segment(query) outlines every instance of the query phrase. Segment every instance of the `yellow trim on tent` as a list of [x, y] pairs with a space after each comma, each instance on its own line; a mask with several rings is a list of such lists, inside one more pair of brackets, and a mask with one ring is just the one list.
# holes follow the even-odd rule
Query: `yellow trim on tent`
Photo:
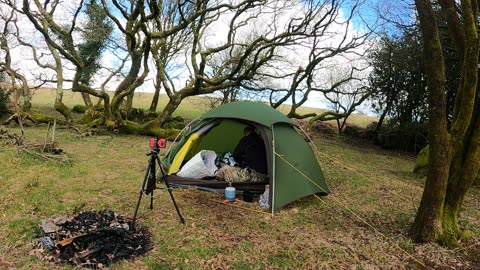
[[170, 175], [178, 172], [186, 156], [189, 155], [190, 157], [194, 154], [190, 151], [194, 151], [200, 142], [199, 137], [200, 139], [200, 135], [196, 133], [192, 133], [188, 139], [182, 147], [175, 156], [175, 157], [172, 162], [168, 172], [168, 175]]

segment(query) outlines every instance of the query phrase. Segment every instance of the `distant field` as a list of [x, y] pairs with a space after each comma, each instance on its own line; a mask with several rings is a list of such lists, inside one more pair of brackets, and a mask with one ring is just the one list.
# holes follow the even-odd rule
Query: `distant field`
[[[192, 119], [209, 110], [208, 100], [202, 97], [189, 97], [183, 101], [177, 110], [175, 111], [174, 116], [179, 115], [187, 119]], [[33, 107], [43, 111], [53, 113], [59, 116], [53, 109], [55, 98], [55, 91], [50, 89], [43, 88], [36, 91], [33, 96]], [[153, 93], [135, 93], [133, 106], [136, 108], [148, 109], [150, 105], [153, 95]], [[84, 103], [79, 92], [65, 91], [64, 94], [63, 101], [65, 105], [71, 108], [75, 105]], [[376, 118], [361, 114], [353, 114], [349, 119], [348, 123], [361, 127], [365, 127], [373, 121], [375, 121]], [[315, 108], [303, 107], [298, 110], [299, 115], [313, 112], [319, 113], [325, 110]], [[169, 98], [165, 95], [161, 95], [157, 109], [160, 110], [164, 108]], [[288, 113], [290, 106], [288, 105], [282, 105], [278, 110], [284, 113]], [[96, 101], [98, 99], [94, 98], [92, 99]]]
[[[174, 114], [175, 115], [181, 115], [181, 116], [189, 119], [194, 118], [208, 110], [207, 104], [197, 97], [185, 99]], [[34, 93], [32, 102], [34, 107], [38, 107], [44, 111], [49, 111], [53, 109], [55, 98], [55, 91], [50, 89], [43, 88], [38, 90]], [[135, 93], [133, 105], [136, 108], [148, 109], [150, 105], [153, 95], [153, 93]], [[75, 105], [84, 105], [80, 92], [65, 91], [64, 94], [63, 101], [65, 105], [71, 108]], [[160, 110], [167, 104], [167, 95], [161, 95], [157, 109]], [[96, 102], [99, 99], [92, 97], [92, 101]]]

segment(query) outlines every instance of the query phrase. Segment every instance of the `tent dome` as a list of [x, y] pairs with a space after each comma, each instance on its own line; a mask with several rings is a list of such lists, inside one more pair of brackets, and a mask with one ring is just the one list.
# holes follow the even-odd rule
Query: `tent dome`
[[245, 120], [253, 122], [260, 124], [264, 126], [270, 127], [274, 124], [279, 123], [286, 123], [295, 126], [296, 123], [277, 110], [267, 105], [262, 103], [258, 103], [250, 102], [242, 101], [244, 102], [234, 102], [225, 104], [213, 109], [202, 115], [202, 119], [215, 118], [228, 118]]
[[245, 126], [255, 122], [255, 126], [265, 145], [268, 168], [268, 181], [259, 183], [241, 182], [233, 182], [231, 185], [238, 190], [261, 193], [265, 192], [267, 183], [269, 187], [269, 203], [272, 211], [280, 208], [287, 204], [300, 198], [312, 194], [329, 194], [329, 189], [324, 178], [322, 170], [313, 150], [296, 128], [296, 123], [280, 112], [265, 104], [249, 102], [233, 102], [215, 108], [202, 115], [199, 122], [191, 125], [184, 135], [168, 152], [162, 160], [163, 167], [167, 172], [166, 178], [172, 186], [181, 187], [194, 187], [210, 191], [223, 191], [229, 184], [225, 181], [183, 178], [175, 175], [184, 163], [186, 163], [202, 150], [209, 150], [218, 153], [232, 152], [242, 137]]

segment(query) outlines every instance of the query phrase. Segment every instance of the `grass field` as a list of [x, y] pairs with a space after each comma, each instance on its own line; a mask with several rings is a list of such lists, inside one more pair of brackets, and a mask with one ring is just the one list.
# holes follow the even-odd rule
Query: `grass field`
[[[332, 193], [328, 197], [317, 198], [310, 195], [279, 210], [273, 218], [269, 215], [218, 203], [224, 195], [192, 190], [173, 190], [187, 225], [181, 225], [167, 193], [157, 193], [152, 211], [145, 199], [140, 210], [140, 223], [153, 233], [154, 248], [145, 256], [111, 265], [111, 269], [424, 269], [422, 264], [431, 269], [478, 269], [480, 259], [480, 189], [472, 188], [468, 193], [460, 220], [462, 227], [473, 231], [476, 236], [456, 250], [446, 250], [435, 244], [413, 244], [406, 235], [420, 200], [424, 179], [411, 173], [415, 157], [408, 154], [387, 151], [359, 142], [313, 134], [319, 160]], [[22, 153], [4, 139], [0, 141], [0, 269], [73, 269], [69, 266], [51, 265], [29, 254], [41, 220], [53, 216], [59, 216], [85, 210], [112, 210], [119, 214], [132, 215], [147, 163], [148, 138], [105, 133], [92, 136], [82, 136], [70, 129], [59, 129], [56, 133], [57, 143], [73, 161], [69, 163], [47, 161]], [[27, 141], [43, 143], [47, 125], [26, 128]], [[185, 103], [178, 113], [187, 117], [201, 111], [198, 106]], [[237, 206], [258, 210], [256, 203], [238, 202]], [[41, 102], [36, 96], [35, 106], [49, 106], [48, 98]], [[12, 133], [19, 132], [17, 127], [2, 127]], [[77, 104], [73, 97], [68, 106]]]
[[[174, 112], [174, 116], [179, 115], [187, 119], [192, 119], [205, 112], [209, 109], [209, 103], [205, 98], [197, 97], [189, 97], [182, 102], [178, 109]], [[55, 94], [54, 90], [43, 88], [36, 91], [33, 95], [33, 103], [35, 108], [47, 113], [61, 117], [61, 115], [52, 109], [55, 101]], [[148, 109], [153, 95], [152, 93], [135, 93], [133, 105], [136, 108]], [[78, 104], [83, 104], [80, 93], [65, 90], [63, 100], [65, 105], [71, 108]], [[367, 115], [359, 114], [352, 114], [348, 121], [351, 124], [361, 127], [365, 127], [376, 119]], [[298, 111], [299, 114], [304, 114], [312, 112], [320, 112], [324, 110], [313, 108], [300, 108]], [[158, 109], [159, 111], [166, 105], [168, 97], [165, 95], [161, 95], [159, 100]], [[289, 107], [288, 105], [283, 105], [278, 109], [284, 113], [288, 113]], [[93, 102], [98, 99], [92, 98]]]

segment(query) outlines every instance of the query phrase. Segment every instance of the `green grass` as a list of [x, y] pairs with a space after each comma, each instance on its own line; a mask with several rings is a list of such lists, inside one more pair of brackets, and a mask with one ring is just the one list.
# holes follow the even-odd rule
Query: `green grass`
[[[197, 97], [192, 97], [185, 99], [176, 111], [175, 110], [174, 116], [180, 115], [188, 119], [192, 119], [205, 112], [208, 110], [205, 100]], [[61, 117], [60, 114], [52, 110], [55, 99], [55, 91], [43, 88], [36, 91], [33, 95], [32, 103], [34, 104], [34, 108], [38, 109], [41, 111]], [[136, 108], [148, 109], [153, 95], [152, 93], [135, 93], [133, 105]], [[76, 105], [84, 104], [82, 99], [80, 93], [69, 91], [64, 91], [63, 101], [65, 105], [71, 108]], [[158, 110], [164, 108], [167, 103], [168, 96], [164, 95], [161, 95], [158, 106]], [[93, 97], [92, 100], [95, 103], [98, 99]]]
[[[174, 113], [173, 116], [179, 115], [187, 119], [192, 119], [209, 110], [209, 103], [205, 98], [199, 97], [189, 97], [184, 100]], [[32, 101], [34, 108], [43, 112], [60, 117], [62, 116], [53, 109], [55, 98], [55, 90], [43, 88], [34, 92]], [[152, 93], [135, 93], [133, 104], [133, 107], [148, 110], [153, 95]], [[376, 120], [376, 118], [361, 114], [352, 114], [347, 123], [365, 128], [367, 125]], [[82, 99], [80, 93], [69, 91], [64, 91], [63, 101], [65, 105], [71, 108], [76, 105], [84, 104]], [[302, 107], [298, 109], [297, 113], [301, 114], [305, 114], [313, 112], [319, 113], [325, 110], [314, 108]], [[163, 94], [160, 97], [157, 112], [164, 108], [169, 98]], [[281, 105], [278, 110], [284, 113], [288, 113], [290, 109], [290, 105]], [[92, 101], [95, 102], [99, 99], [92, 97]]]
[[[412, 243], [406, 235], [422, 193], [424, 179], [412, 174], [414, 159], [411, 155], [382, 150], [368, 145], [335, 138], [328, 138], [313, 134], [319, 160], [332, 193], [319, 199], [309, 196], [290, 204], [275, 213], [275, 217], [222, 204], [223, 195], [193, 190], [173, 190], [187, 225], [181, 225], [167, 192], [156, 193], [153, 210], [148, 209], [148, 200], [144, 200], [140, 208], [140, 223], [151, 231], [154, 244], [153, 250], [145, 256], [117, 263], [110, 269], [351, 269], [421, 269], [412, 258], [404, 254], [399, 247], [436, 269], [448, 269], [457, 267], [456, 262], [463, 262], [463, 269], [474, 269], [479, 260], [478, 248], [480, 231], [480, 192], [478, 188], [471, 189], [467, 196], [461, 218], [461, 225], [475, 233], [475, 238], [464, 244], [464, 250], [447, 251], [436, 245], [420, 245]], [[107, 134], [86, 137], [67, 129], [57, 129], [56, 136], [58, 144], [72, 160], [69, 164], [42, 160], [24, 153], [17, 153], [17, 148], [0, 139], [0, 269], [73, 269], [68, 266], [53, 266], [30, 255], [33, 239], [38, 235], [40, 220], [50, 217], [70, 214], [83, 210], [112, 210], [119, 214], [132, 215], [147, 164], [148, 137]], [[43, 142], [47, 126], [26, 127], [27, 141], [32, 142]], [[199, 106], [184, 107], [185, 115], [198, 113]], [[257, 209], [256, 203], [237, 202], [239, 206]], [[353, 215], [352, 211], [379, 231], [377, 232]], [[50, 98], [45, 98], [42, 106], [49, 106]], [[18, 128], [10, 127], [9, 132], [18, 132]], [[35, 99], [35, 107], [43, 101]]]

